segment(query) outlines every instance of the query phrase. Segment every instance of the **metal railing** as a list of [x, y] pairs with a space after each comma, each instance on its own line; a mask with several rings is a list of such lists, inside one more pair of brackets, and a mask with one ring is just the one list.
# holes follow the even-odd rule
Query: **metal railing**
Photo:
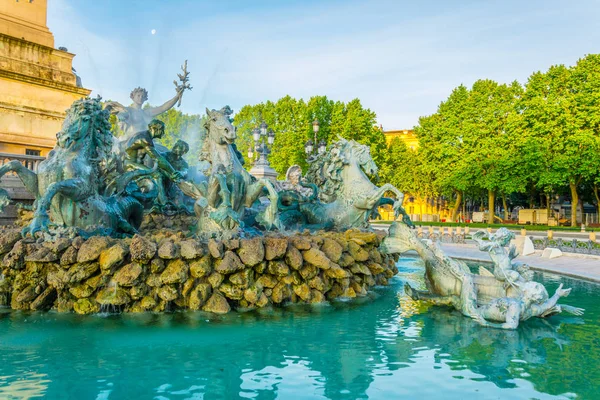
[[600, 255], [600, 243], [590, 240], [576, 240], [578, 239], [567, 240], [560, 238], [555, 239], [534, 237], [530, 235], [530, 238], [533, 243], [535, 249], [542, 250], [548, 247], [557, 248], [564, 252]]
[[455, 229], [449, 228], [445, 229], [441, 229], [437, 232], [433, 229], [424, 229], [421, 227], [417, 227], [417, 237], [424, 239], [428, 239], [434, 242], [438, 241], [441, 243], [466, 243], [466, 232], [462, 229]]
[[34, 171], [32, 172], [37, 172], [38, 167], [41, 161], [45, 160], [45, 157], [41, 156], [24, 155], [20, 154], [4, 153], [0, 153], [0, 166], [5, 164], [13, 160], [18, 160], [22, 164], [28, 169]]

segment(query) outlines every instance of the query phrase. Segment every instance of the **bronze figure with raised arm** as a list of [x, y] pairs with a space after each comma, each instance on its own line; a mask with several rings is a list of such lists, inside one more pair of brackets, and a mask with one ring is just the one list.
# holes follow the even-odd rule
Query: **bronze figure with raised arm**
[[134, 88], [130, 94], [133, 104], [129, 106], [124, 106], [118, 102], [114, 101], [107, 101], [104, 106], [111, 113], [117, 116], [119, 123], [119, 128], [124, 131], [126, 139], [139, 132], [147, 130], [150, 123], [154, 118], [170, 109], [176, 105], [180, 106], [183, 93], [186, 89], [191, 90], [189, 83], [189, 73], [187, 70], [187, 60], [182, 67], [182, 74], [178, 74], [180, 80], [180, 84], [174, 81], [176, 89], [176, 95], [172, 98], [160, 106], [143, 108], [143, 104], [148, 100], [148, 93], [146, 89], [140, 87]]

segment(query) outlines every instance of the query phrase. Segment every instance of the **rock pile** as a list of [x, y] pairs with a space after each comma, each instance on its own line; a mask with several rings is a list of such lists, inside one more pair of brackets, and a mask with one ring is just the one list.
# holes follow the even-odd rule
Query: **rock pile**
[[60, 312], [95, 313], [104, 310], [117, 310], [127, 312], [161, 311], [179, 309], [202, 310], [215, 313], [226, 313], [233, 309], [257, 308], [294, 302], [317, 303], [341, 297], [364, 296], [373, 285], [385, 285], [397, 272], [394, 259], [378, 251], [383, 235], [352, 230], [341, 233], [274, 235], [262, 237], [202, 241], [185, 237], [179, 232], [163, 230], [123, 239], [95, 236], [85, 240], [81, 237], [45, 242], [22, 239], [18, 230], [0, 231], [0, 259], [3, 265], [0, 280], [0, 304], [21, 310], [44, 310], [55, 309]]

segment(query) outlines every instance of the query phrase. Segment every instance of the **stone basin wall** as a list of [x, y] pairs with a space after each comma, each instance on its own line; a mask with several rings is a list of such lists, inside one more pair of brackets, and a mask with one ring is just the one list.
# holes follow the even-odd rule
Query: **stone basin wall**
[[206, 242], [186, 237], [180, 232], [163, 230], [123, 239], [95, 236], [85, 240], [79, 236], [73, 239], [62, 238], [52, 242], [22, 239], [18, 230], [0, 230], [0, 259], [3, 265], [0, 280], [0, 304], [19, 310], [50, 310], [86, 314], [104, 311], [139, 312], [150, 311], [159, 312], [180, 309], [202, 310], [217, 313], [225, 313], [233, 309], [257, 308], [294, 302], [317, 303], [341, 297], [365, 296], [373, 285], [383, 285], [398, 272], [393, 257], [381, 254], [378, 248], [383, 238], [381, 234], [352, 230], [341, 233], [297, 234], [286, 236], [282, 234], [245, 239], [213, 240]]

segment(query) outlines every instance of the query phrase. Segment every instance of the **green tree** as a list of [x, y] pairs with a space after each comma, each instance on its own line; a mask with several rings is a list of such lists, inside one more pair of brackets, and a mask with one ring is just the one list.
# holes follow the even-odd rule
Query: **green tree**
[[249, 149], [254, 146], [252, 138], [252, 130], [264, 120], [275, 133], [275, 139], [269, 159], [272, 167], [278, 172], [279, 178], [283, 178], [290, 165], [298, 164], [306, 171], [307, 165], [304, 145], [309, 140], [314, 140], [314, 135], [312, 123], [315, 119], [319, 122], [319, 130], [317, 136], [317, 142], [323, 140], [329, 144], [336, 140], [338, 135], [348, 139], [353, 139], [363, 144], [369, 145], [375, 162], [381, 167], [385, 159], [385, 137], [382, 131], [375, 126], [376, 116], [371, 110], [364, 109], [357, 98], [347, 104], [330, 100], [323, 96], [315, 96], [306, 101], [286, 96], [274, 103], [269, 101], [254, 105], [246, 105], [235, 115], [234, 120], [238, 135], [237, 146], [246, 158]]
[[527, 179], [526, 170], [520, 160], [520, 139], [513, 128], [520, 116], [516, 109], [517, 102], [523, 93], [523, 88], [516, 81], [509, 85], [499, 84], [490, 80], [481, 80], [474, 83], [469, 95], [468, 109], [469, 117], [465, 122], [465, 141], [467, 149], [464, 158], [471, 171], [471, 175], [475, 186], [486, 190], [488, 194], [489, 222], [493, 223], [495, 216], [495, 200], [498, 193], [502, 195], [506, 208], [506, 196], [514, 192], [520, 192], [525, 190]]
[[427, 197], [441, 194], [454, 199], [454, 204], [452, 208], [452, 221], [456, 220], [464, 193], [472, 187], [474, 178], [472, 169], [466, 159], [465, 137], [466, 133], [465, 122], [469, 117], [468, 113], [469, 103], [469, 90], [462, 85], [453, 90], [448, 99], [440, 104], [436, 113], [430, 116], [419, 118], [419, 125], [415, 127], [415, 133], [419, 140], [419, 156], [423, 161], [421, 177], [429, 179], [429, 185], [422, 188], [428, 192]]
[[592, 55], [578, 61], [574, 67], [570, 68], [560, 65], [550, 67], [546, 73], [536, 72], [528, 80], [522, 106], [522, 131], [529, 131], [527, 148], [530, 152], [533, 163], [537, 171], [536, 178], [537, 186], [544, 189], [547, 193], [560, 186], [568, 186], [571, 197], [571, 226], [577, 226], [577, 207], [579, 203], [581, 186], [587, 181], [596, 181], [598, 176], [599, 154], [599, 141], [598, 137], [600, 97], [600, 59], [598, 55]]

